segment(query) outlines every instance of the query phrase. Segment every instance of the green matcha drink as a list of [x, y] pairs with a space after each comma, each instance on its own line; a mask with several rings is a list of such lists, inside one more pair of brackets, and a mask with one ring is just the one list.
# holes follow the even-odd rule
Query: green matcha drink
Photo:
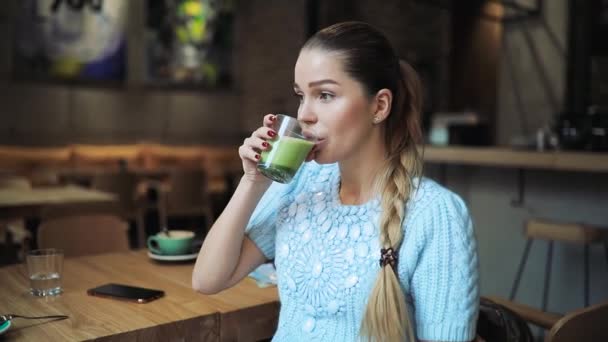
[[258, 170], [267, 177], [275, 181], [282, 183], [289, 183], [292, 179], [314, 145], [313, 141], [308, 141], [303, 139], [289, 136], [283, 136], [274, 141], [269, 141], [271, 148], [269, 151], [262, 151], [261, 158], [258, 164]]

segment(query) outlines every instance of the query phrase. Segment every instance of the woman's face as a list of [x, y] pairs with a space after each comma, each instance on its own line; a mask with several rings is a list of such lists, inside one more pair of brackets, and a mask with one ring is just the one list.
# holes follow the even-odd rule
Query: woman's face
[[313, 159], [322, 164], [336, 162], [351, 159], [358, 151], [362, 151], [362, 146], [369, 143], [373, 128], [372, 120], [373, 112], [372, 98], [366, 93], [362, 85], [351, 77], [343, 70], [342, 59], [335, 53], [330, 53], [317, 49], [306, 49], [301, 51], [295, 66], [295, 76], [294, 91], [300, 100], [298, 111], [298, 119], [311, 124], [312, 128], [317, 134], [320, 140], [309, 156], [309, 160]]

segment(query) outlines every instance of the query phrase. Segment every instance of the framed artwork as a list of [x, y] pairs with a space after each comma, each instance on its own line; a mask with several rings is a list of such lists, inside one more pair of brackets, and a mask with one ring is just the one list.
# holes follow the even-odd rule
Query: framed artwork
[[14, 38], [14, 67], [15, 77], [19, 79], [87, 81], [124, 81], [126, 71], [126, 24], [128, 17], [128, 1], [120, 0], [20, 0]]
[[147, 76], [149, 84], [164, 85], [191, 85], [204, 88], [224, 88], [232, 84], [233, 42], [233, 24], [235, 0], [147, 0], [146, 36]]

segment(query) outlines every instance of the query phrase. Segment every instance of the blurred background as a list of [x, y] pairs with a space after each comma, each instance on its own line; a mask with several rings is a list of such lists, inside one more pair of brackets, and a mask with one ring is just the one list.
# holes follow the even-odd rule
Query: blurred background
[[[210, 181], [206, 207], [196, 206], [194, 221], [173, 221], [168, 225], [191, 227], [203, 236], [211, 218], [220, 212], [240, 174], [236, 146], [259, 125], [264, 113], [296, 113], [297, 101], [292, 95], [293, 67], [301, 45], [318, 29], [343, 20], [364, 20], [387, 34], [401, 58], [408, 60], [420, 73], [426, 91], [423, 118], [426, 140], [426, 174], [464, 197], [474, 219], [479, 246], [482, 294], [511, 297], [523, 255], [527, 260], [515, 298], [519, 301], [561, 313], [608, 299], [608, 250], [603, 233], [608, 232], [608, 74], [608, 0], [469, 0], [465, 1], [435, 0], [127, 0], [4, 0], [0, 8], [0, 165], [6, 175], [23, 177], [41, 183], [93, 185], [94, 175], [133, 170], [143, 182], [144, 235], [156, 232], [166, 219], [155, 214], [171, 207], [158, 202], [175, 169], [202, 168]], [[532, 219], [550, 223], [549, 233], [562, 229], [598, 229], [599, 238], [567, 243], [552, 235], [526, 249], [526, 237], [540, 237], [524, 229]], [[14, 236], [3, 239], [3, 263], [18, 262], [20, 246]], [[35, 226], [45, 218], [30, 214], [25, 223], [30, 247], [35, 246]], [[138, 238], [132, 223], [131, 244]], [[545, 276], [549, 264], [552, 268], [547, 282]]]

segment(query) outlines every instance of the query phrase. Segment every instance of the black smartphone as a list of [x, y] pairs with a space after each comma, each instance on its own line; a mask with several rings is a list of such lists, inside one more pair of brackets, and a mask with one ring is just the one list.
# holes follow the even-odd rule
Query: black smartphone
[[164, 291], [160, 290], [117, 284], [111, 283], [87, 290], [87, 294], [94, 296], [104, 297], [140, 303], [146, 303], [164, 296]]

